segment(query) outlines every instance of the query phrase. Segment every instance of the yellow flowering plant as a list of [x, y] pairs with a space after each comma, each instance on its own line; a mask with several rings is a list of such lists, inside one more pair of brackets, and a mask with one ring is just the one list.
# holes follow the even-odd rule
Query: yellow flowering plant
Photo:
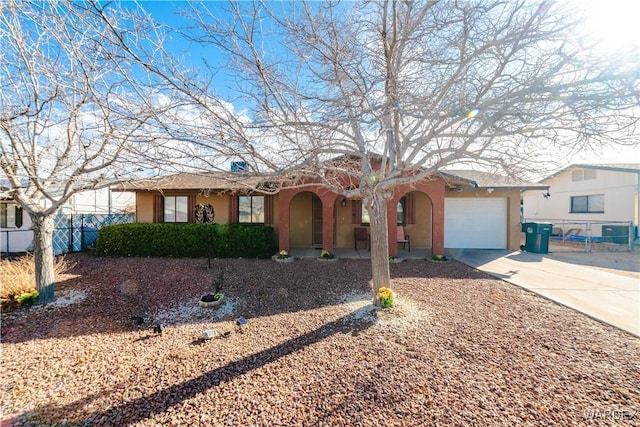
[[320, 255], [321, 258], [326, 259], [330, 259], [334, 258], [334, 255], [329, 251], [325, 249], [323, 249]]
[[28, 306], [32, 305], [36, 303], [39, 295], [38, 291], [34, 289], [28, 290], [23, 290], [14, 296], [15, 301], [22, 306]]
[[378, 304], [383, 307], [387, 308], [392, 306], [395, 298], [395, 294], [390, 288], [382, 287], [378, 291], [377, 298]]
[[281, 250], [278, 255], [278, 258], [281, 259], [285, 259], [289, 257], [290, 256], [288, 252], [285, 250]]

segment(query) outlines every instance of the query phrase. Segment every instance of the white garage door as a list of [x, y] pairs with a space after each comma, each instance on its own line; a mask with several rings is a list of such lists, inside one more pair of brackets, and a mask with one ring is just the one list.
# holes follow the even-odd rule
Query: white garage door
[[444, 223], [444, 248], [505, 249], [507, 240], [507, 198], [445, 198]]

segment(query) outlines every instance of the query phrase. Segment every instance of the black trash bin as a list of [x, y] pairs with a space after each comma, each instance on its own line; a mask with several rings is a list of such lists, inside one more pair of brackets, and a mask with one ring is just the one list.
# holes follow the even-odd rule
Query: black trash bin
[[532, 222], [527, 222], [522, 224], [522, 231], [525, 232], [525, 251], [533, 253], [549, 253], [549, 240], [552, 230], [552, 223]]

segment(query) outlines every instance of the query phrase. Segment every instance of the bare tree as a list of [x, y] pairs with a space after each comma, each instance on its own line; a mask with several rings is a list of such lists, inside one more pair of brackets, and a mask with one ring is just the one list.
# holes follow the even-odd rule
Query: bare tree
[[145, 15], [118, 9], [106, 10], [93, 3], [0, 1], [0, 150], [0, 166], [3, 177], [10, 185], [10, 195], [30, 216], [33, 224], [36, 283], [40, 293], [40, 302], [45, 303], [54, 299], [54, 282], [52, 236], [56, 211], [73, 195], [82, 190], [103, 188], [132, 177], [142, 169], [156, 168], [155, 160], [161, 148], [158, 144], [157, 119], [174, 107], [165, 93], [164, 102], [158, 101], [159, 87], [140, 64], [140, 60], [150, 58], [141, 53], [135, 58], [121, 47], [125, 41], [145, 52], [144, 44], [151, 40], [159, 44], [162, 39]]
[[[200, 112], [198, 125], [184, 125], [171, 134], [177, 139], [202, 144], [217, 155], [245, 160], [254, 171], [291, 174], [290, 185], [303, 185], [310, 176], [343, 196], [362, 199], [371, 221], [373, 289], [389, 284], [388, 244], [386, 206], [397, 185], [427, 179], [444, 166], [466, 163], [489, 170], [501, 170], [513, 175], [526, 170], [540, 172], [557, 154], [596, 148], [609, 144], [637, 144], [638, 62], [597, 56], [580, 36], [580, 20], [561, 3], [511, 0], [401, 2], [388, 0], [376, 2], [268, 3], [230, 3], [222, 14], [219, 2], [190, 7], [191, 26], [183, 30], [183, 36], [226, 57], [223, 66], [210, 65], [210, 78], [200, 83], [160, 69], [149, 69], [171, 81], [190, 106]], [[212, 84], [219, 73], [228, 73], [233, 83], [234, 102], [240, 102], [245, 111], [242, 117], [220, 102]], [[345, 174], [354, 185], [345, 187]]]

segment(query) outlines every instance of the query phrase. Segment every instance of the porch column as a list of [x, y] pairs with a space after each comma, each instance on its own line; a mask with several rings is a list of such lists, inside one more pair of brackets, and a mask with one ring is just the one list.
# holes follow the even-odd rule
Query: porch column
[[397, 232], [397, 204], [401, 197], [396, 195], [400, 192], [396, 189], [394, 196], [391, 200], [388, 201], [387, 206], [388, 235], [389, 255], [394, 257], [398, 255]]
[[279, 215], [277, 220], [278, 222], [278, 236], [279, 244], [278, 251], [283, 250], [290, 251], [290, 241], [289, 237], [290, 229], [290, 211], [289, 207], [293, 194], [289, 191], [281, 190], [278, 199]]
[[431, 198], [432, 204], [432, 255], [444, 255], [444, 203], [445, 187], [444, 183], [439, 183], [438, 188], [432, 188], [427, 195]]
[[323, 214], [322, 233], [323, 248], [333, 253], [334, 247], [334, 207], [337, 195], [333, 194], [328, 194], [320, 197], [322, 204]]

